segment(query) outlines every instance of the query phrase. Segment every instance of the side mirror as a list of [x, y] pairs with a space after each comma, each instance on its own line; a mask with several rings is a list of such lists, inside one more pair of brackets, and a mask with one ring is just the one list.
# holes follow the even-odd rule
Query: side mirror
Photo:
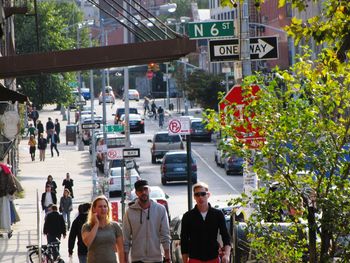
[[147, 140], [148, 143], [152, 143], [152, 140], [150, 139]]
[[117, 115], [113, 113], [112, 116], [113, 116]]
[[165, 198], [168, 199], [169, 199], [169, 195], [165, 193]]

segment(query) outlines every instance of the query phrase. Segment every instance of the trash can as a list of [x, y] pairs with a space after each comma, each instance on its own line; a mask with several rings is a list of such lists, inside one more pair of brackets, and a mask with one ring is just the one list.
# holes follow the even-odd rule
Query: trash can
[[66, 128], [66, 144], [67, 146], [69, 141], [73, 141], [74, 143], [74, 145], [76, 145], [77, 135], [77, 125], [73, 124], [71, 125], [67, 125]]

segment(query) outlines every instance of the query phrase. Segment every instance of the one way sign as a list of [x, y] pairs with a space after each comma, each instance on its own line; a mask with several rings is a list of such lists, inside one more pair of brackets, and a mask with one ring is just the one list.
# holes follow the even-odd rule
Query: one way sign
[[[229, 61], [240, 60], [240, 50], [239, 39], [223, 39], [221, 40], [210, 40], [209, 42], [210, 62], [216, 62]], [[250, 38], [250, 60], [259, 60], [278, 59], [278, 42], [277, 37], [257, 37], [253, 38]]]

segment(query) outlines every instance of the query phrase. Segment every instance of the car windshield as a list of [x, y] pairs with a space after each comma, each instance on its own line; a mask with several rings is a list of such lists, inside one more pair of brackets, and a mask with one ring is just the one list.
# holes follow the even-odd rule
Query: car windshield
[[155, 138], [155, 141], [158, 142], [180, 142], [181, 140], [179, 135], [169, 135], [166, 133], [162, 134], [157, 134]]

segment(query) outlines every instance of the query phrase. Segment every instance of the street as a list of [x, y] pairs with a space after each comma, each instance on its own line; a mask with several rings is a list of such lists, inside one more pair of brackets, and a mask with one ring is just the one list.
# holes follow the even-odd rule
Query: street
[[[48, 117], [59, 119], [61, 124], [61, 142], [58, 146], [60, 156], [51, 157], [50, 149], [46, 149], [46, 161], [41, 163], [38, 159], [38, 150], [36, 159], [33, 163], [30, 158], [27, 142], [28, 138], [23, 138], [19, 145], [20, 180], [25, 190], [24, 198], [14, 200], [21, 220], [12, 227], [13, 235], [11, 239], [5, 237], [0, 239], [0, 262], [26, 263], [26, 245], [38, 244], [36, 232], [37, 227], [36, 200], [38, 192], [40, 206], [40, 198], [44, 188], [47, 176], [51, 174], [58, 185], [57, 198], [61, 197], [63, 192], [62, 183], [66, 173], [69, 171], [74, 182], [73, 212], [71, 216], [71, 221], [76, 217], [79, 203], [91, 201], [92, 195], [91, 156], [88, 150], [88, 146], [84, 146], [84, 151], [78, 151], [78, 146], [70, 142], [65, 145], [65, 127], [68, 121], [63, 121], [59, 111], [54, 111], [54, 105], [44, 108], [40, 113], [40, 118], [45, 125]], [[145, 119], [145, 134], [131, 133], [131, 144], [136, 148], [140, 148], [140, 158], [135, 159], [138, 164], [141, 178], [148, 180], [150, 185], [159, 186], [169, 195], [168, 202], [171, 216], [175, 217], [183, 214], [188, 209], [187, 196], [187, 182], [175, 183], [170, 183], [165, 186], [161, 185], [160, 174], [160, 163], [152, 164], [150, 150], [151, 144], [147, 142], [159, 128], [158, 121], [151, 119]], [[212, 205], [225, 205], [229, 199], [239, 194], [243, 186], [242, 176], [227, 176], [222, 168], [217, 167], [214, 160], [215, 142], [192, 142], [192, 153], [197, 162], [198, 170], [198, 179], [209, 184], [212, 195], [210, 201]], [[124, 101], [117, 100], [115, 105], [106, 104], [107, 122], [112, 125], [116, 107], [124, 107]], [[68, 235], [62, 242], [60, 251], [64, 260], [68, 261]], [[130, 101], [130, 107], [136, 107], [143, 113], [142, 101]], [[102, 106], [95, 100], [95, 108], [97, 115], [102, 115]], [[75, 246], [73, 262], [78, 262]], [[74, 121], [74, 111], [71, 111], [70, 121]], [[163, 106], [163, 100], [157, 100], [157, 104]], [[195, 114], [196, 109], [190, 109], [190, 114]], [[172, 112], [173, 117], [178, 116], [177, 112]], [[119, 202], [120, 198], [113, 198], [113, 201]], [[47, 239], [42, 235], [44, 245]], [[119, 220], [122, 217], [119, 212]]]

